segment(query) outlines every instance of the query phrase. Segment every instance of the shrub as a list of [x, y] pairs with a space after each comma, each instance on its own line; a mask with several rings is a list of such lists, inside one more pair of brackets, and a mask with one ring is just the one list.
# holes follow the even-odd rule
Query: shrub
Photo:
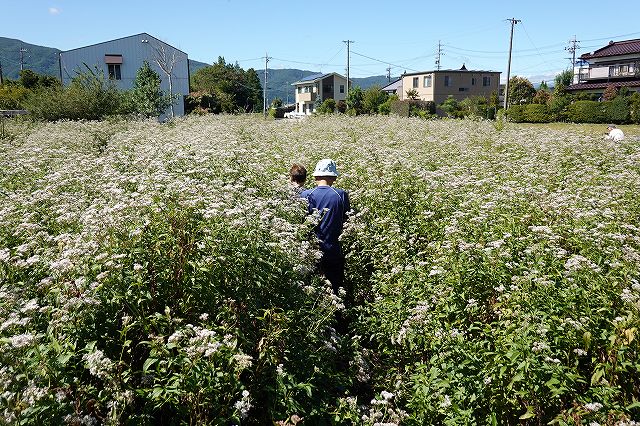
[[118, 90], [113, 81], [105, 79], [104, 74], [100, 71], [87, 68], [87, 72], [79, 72], [68, 87], [50, 87], [39, 90], [31, 94], [24, 103], [33, 118], [49, 121], [54, 121], [63, 119], [76, 120], [98, 120], [113, 115], [127, 113], [125, 96]]
[[344, 113], [346, 112], [347, 108], [347, 103], [343, 100], [341, 100], [337, 102], [336, 107], [337, 112], [345, 114]]
[[577, 123], [601, 123], [605, 122], [607, 117], [604, 104], [600, 102], [589, 100], [579, 100], [568, 106], [567, 116], [568, 120]]
[[606, 120], [604, 121], [620, 124], [628, 122], [630, 115], [630, 107], [628, 98], [624, 96], [617, 96], [609, 101], [605, 102], [606, 116]]
[[437, 107], [442, 111], [449, 117], [454, 118], [461, 116], [459, 107], [458, 102], [452, 95], [449, 95], [445, 101]]
[[510, 122], [525, 122], [526, 118], [525, 117], [525, 105], [511, 105], [506, 111], [506, 115]]
[[636, 124], [640, 124], [640, 92], [635, 92], [629, 97], [630, 115], [630, 120]]
[[362, 112], [368, 114], [377, 114], [379, 111], [379, 107], [385, 102], [386, 102], [389, 96], [386, 92], [382, 91], [381, 86], [375, 85], [366, 89], [363, 94]]
[[488, 118], [488, 102], [486, 98], [482, 96], [470, 96], [458, 103], [459, 116], [464, 117], [470, 117], [468, 116], [483, 118]]
[[28, 96], [30, 95], [31, 91], [20, 85], [14, 84], [3, 84], [0, 88], [0, 109], [22, 109], [25, 107], [23, 105]]
[[198, 115], [202, 113], [202, 111], [209, 113], [221, 113], [221, 106], [215, 94], [202, 91], [196, 91], [188, 94], [185, 98], [185, 112], [188, 114], [197, 110]]
[[328, 98], [322, 103], [316, 112], [320, 114], [329, 114], [335, 112], [336, 106], [336, 101], [332, 98]]
[[571, 103], [571, 96], [566, 94], [560, 90], [556, 90], [551, 97], [548, 104], [550, 116], [552, 121], [566, 121], [568, 112], [568, 107]]
[[409, 100], [403, 100], [401, 101], [397, 99], [391, 101], [390, 106], [390, 112], [396, 115], [403, 116], [403, 117], [418, 116], [424, 117], [433, 115], [436, 111], [435, 103], [431, 101]]
[[542, 104], [529, 104], [524, 106], [524, 121], [531, 123], [546, 123], [551, 121], [551, 115], [547, 106]]

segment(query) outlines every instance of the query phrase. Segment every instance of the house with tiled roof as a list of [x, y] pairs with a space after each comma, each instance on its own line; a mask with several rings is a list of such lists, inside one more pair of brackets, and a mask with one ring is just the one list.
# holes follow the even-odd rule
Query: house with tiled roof
[[617, 88], [626, 87], [633, 91], [640, 91], [640, 39], [616, 41], [610, 41], [608, 45], [593, 52], [580, 55], [581, 65], [574, 70], [574, 82], [566, 90], [575, 93], [580, 92], [602, 94], [607, 86], [612, 85]]
[[346, 100], [347, 84], [347, 79], [341, 75], [334, 72], [335, 73], [320, 73], [307, 76], [296, 82], [292, 83], [295, 88], [295, 103], [296, 107], [295, 112], [301, 114], [312, 114], [314, 111], [314, 106], [319, 96], [321, 103], [330, 98], [337, 102], [341, 100]]

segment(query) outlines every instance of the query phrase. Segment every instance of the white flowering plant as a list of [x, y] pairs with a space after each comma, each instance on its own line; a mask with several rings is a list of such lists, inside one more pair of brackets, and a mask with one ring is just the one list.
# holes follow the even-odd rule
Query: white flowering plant
[[[614, 146], [579, 127], [552, 128], [460, 120], [429, 121], [394, 117], [313, 117], [305, 121], [262, 120], [249, 116], [188, 117], [165, 124], [141, 121], [10, 123], [12, 137], [0, 143], [0, 389], [3, 424], [156, 424], [161, 422], [239, 424], [297, 423], [372, 424], [625, 424], [639, 418], [640, 236], [637, 162], [640, 150], [631, 140]], [[289, 192], [287, 171], [293, 161], [310, 165], [328, 156], [337, 160], [341, 173], [336, 185], [349, 191], [352, 208], [341, 239], [346, 258], [346, 288], [336, 296], [314, 267], [320, 255], [312, 230], [318, 220]]]

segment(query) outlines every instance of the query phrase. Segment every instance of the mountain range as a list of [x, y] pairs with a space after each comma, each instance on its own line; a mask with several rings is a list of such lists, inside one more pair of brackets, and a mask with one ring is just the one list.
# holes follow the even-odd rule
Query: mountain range
[[[58, 54], [62, 51], [54, 48], [29, 44], [17, 39], [0, 37], [0, 65], [4, 78], [18, 79], [22, 62], [24, 69], [29, 69], [39, 74], [59, 76]], [[281, 99], [286, 103], [293, 102], [295, 98], [292, 83], [306, 76], [318, 73], [317, 71], [294, 69], [267, 69], [267, 79], [268, 85], [267, 90], [268, 102], [277, 97]], [[385, 86], [388, 81], [384, 75], [361, 78], [350, 78], [354, 87], [358, 86], [365, 89], [374, 85]], [[210, 64], [189, 59], [190, 74]], [[264, 69], [256, 71], [263, 87], [265, 77]]]

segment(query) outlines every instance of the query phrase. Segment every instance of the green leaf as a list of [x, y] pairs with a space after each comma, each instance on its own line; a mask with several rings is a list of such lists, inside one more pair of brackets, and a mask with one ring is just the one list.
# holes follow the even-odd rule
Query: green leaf
[[534, 409], [532, 406], [528, 406], [527, 409], [526, 413], [525, 413], [518, 418], [522, 420], [523, 420], [535, 417]]
[[146, 373], [151, 366], [159, 360], [155, 358], [149, 358], [144, 362], [143, 367], [143, 372], [145, 372]]
[[604, 368], [599, 368], [599, 369], [595, 371], [591, 378], [591, 384], [594, 385], [598, 383], [604, 374]]

